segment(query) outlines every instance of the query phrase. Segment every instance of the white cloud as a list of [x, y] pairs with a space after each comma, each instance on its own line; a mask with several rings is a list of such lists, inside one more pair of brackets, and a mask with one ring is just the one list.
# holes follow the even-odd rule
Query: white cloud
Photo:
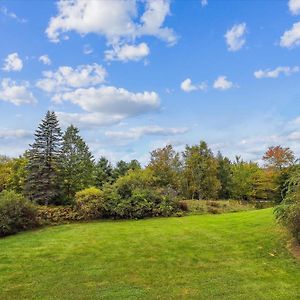
[[11, 18], [15, 20], [20, 23], [26, 23], [27, 21], [26, 19], [20, 18], [13, 12], [10, 11], [5, 7], [4, 6], [0, 8], [0, 13], [1, 13], [7, 17]]
[[83, 48], [83, 53], [87, 55], [92, 54], [94, 50], [93, 49], [89, 44], [85, 44]]
[[145, 43], [141, 43], [138, 45], [131, 45], [125, 44], [121, 46], [118, 45], [113, 47], [113, 49], [105, 51], [105, 56], [106, 60], [115, 60], [127, 62], [128, 60], [138, 61], [144, 58], [149, 55], [150, 51], [149, 46]]
[[48, 55], [43, 55], [39, 57], [39, 61], [46, 65], [51, 65], [52, 61], [51, 63], [51, 60]]
[[141, 114], [158, 109], [160, 102], [158, 94], [154, 92], [150, 92], [134, 93], [122, 88], [118, 88], [111, 86], [103, 86], [98, 88], [93, 87], [76, 89], [77, 90], [56, 95], [55, 100], [58, 101], [69, 101], [72, 103], [77, 105], [87, 112], [95, 112], [116, 115], [121, 116], [124, 118]]
[[29, 131], [22, 129], [14, 129], [0, 128], [0, 139], [13, 138], [18, 138], [31, 137], [32, 135], [33, 134]]
[[141, 127], [131, 128], [129, 130], [125, 131], [108, 131], [104, 134], [108, 137], [116, 139], [135, 140], [139, 139], [144, 136], [152, 135], [157, 136], [157, 135], [162, 136], [168, 136], [181, 134], [186, 133], [188, 129], [186, 128], [166, 128], [158, 126], [149, 126], [145, 127]]
[[201, 0], [201, 6], [204, 7], [208, 5], [208, 0]]
[[300, 1], [298, 0], [289, 0], [289, 3], [288, 4], [290, 12], [294, 15], [298, 15], [300, 12]]
[[[139, 2], [136, 0], [122, 0], [118, 1], [96, 0], [62, 0], [57, 3], [58, 12], [57, 16], [51, 18], [46, 33], [51, 42], [57, 42], [69, 32], [74, 31], [82, 35], [92, 33], [105, 36], [109, 45], [113, 46], [112, 52], [115, 47], [122, 47], [122, 45], [129, 43], [134, 43], [136, 39], [146, 35], [156, 37], [166, 42], [167, 44], [172, 45], [176, 43], [178, 38], [172, 29], [163, 26], [166, 18], [170, 13], [170, 0], [148, 0]], [[139, 15], [140, 10], [138, 6], [143, 4], [143, 13]]]
[[137, 30], [136, 32], [137, 36], [148, 35], [157, 37], [168, 43], [170, 45], [174, 45], [177, 41], [178, 38], [172, 29], [166, 27], [162, 27], [166, 17], [170, 14], [170, 0], [146, 0], [146, 8], [144, 13], [141, 17], [141, 23], [143, 24], [137, 26]]
[[191, 79], [189, 77], [182, 82], [180, 86], [183, 91], [185, 92], [189, 92], [198, 90], [202, 90], [202, 91], [207, 89], [207, 84], [204, 82], [200, 83], [199, 85], [195, 85], [193, 84]]
[[133, 23], [133, 19], [137, 14], [136, 2], [132, 0], [127, 1], [85, 0], [77, 0], [73, 1], [70, 0], [66, 1], [57, 1], [58, 15], [51, 18], [46, 33], [49, 39], [53, 42], [58, 42], [62, 34], [71, 31], [75, 31], [81, 35], [85, 35], [90, 33], [94, 33], [106, 36], [109, 41], [112, 42], [122, 36], [133, 36], [135, 31], [135, 24]]
[[277, 78], [282, 74], [286, 76], [287, 76], [291, 75], [300, 71], [300, 68], [297, 66], [293, 67], [289, 67], [285, 66], [286, 67], [278, 67], [273, 70], [268, 69], [264, 70], [259, 70], [254, 72], [254, 76], [259, 79], [264, 78]]
[[57, 93], [63, 91], [68, 91], [73, 88], [86, 87], [102, 83], [104, 82], [107, 75], [106, 71], [101, 65], [95, 64], [90, 65], [80, 65], [75, 68], [68, 66], [63, 66], [59, 67], [57, 71], [47, 71], [43, 72], [44, 78], [37, 81], [37, 87], [45, 91], [49, 92], [53, 92]]
[[18, 84], [14, 81], [10, 79], [6, 78], [5, 78], [1, 81], [0, 88], [0, 100], [7, 102], [9, 102], [15, 105], [28, 104], [33, 104], [37, 102], [35, 98], [32, 93], [28, 90], [29, 86], [29, 83], [25, 81], [20, 84]]
[[23, 67], [23, 63], [21, 59], [19, 58], [18, 53], [12, 53], [8, 55], [4, 61], [4, 65], [2, 69], [5, 71], [21, 71]]
[[222, 90], [226, 90], [234, 87], [235, 86], [233, 82], [229, 81], [226, 76], [219, 76], [215, 81], [213, 85], [214, 88], [217, 89]]
[[123, 114], [117, 115], [119, 114], [113, 114], [97, 113], [99, 112], [93, 113], [73, 113], [61, 112], [57, 112], [57, 115], [59, 119], [62, 126], [66, 127], [71, 124], [74, 124], [82, 128], [99, 127], [117, 124], [118, 123], [122, 121], [125, 117]]
[[230, 51], [237, 51], [241, 49], [244, 45], [246, 41], [245, 37], [244, 37], [246, 33], [246, 23], [242, 23], [240, 24], [234, 25], [231, 29], [226, 32], [225, 37], [229, 52]]
[[291, 29], [284, 32], [284, 33], [281, 37], [280, 41], [280, 45], [281, 47], [290, 48], [300, 45], [300, 22], [296, 22], [298, 23], [294, 23]]
[[300, 131], [293, 131], [295, 132], [291, 132], [288, 136], [287, 139], [291, 141], [300, 141]]

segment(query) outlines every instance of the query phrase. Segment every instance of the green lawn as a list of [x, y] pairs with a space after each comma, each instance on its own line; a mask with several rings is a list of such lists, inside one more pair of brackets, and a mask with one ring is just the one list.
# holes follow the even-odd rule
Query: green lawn
[[285, 248], [286, 239], [275, 224], [271, 208], [262, 210], [218, 215], [191, 216], [180, 218], [164, 218], [135, 221], [114, 221], [73, 224], [46, 228], [36, 231], [23, 233], [0, 240], [0, 299], [162, 299], [239, 299], [248, 300], [300, 299], [300, 263], [295, 260]]

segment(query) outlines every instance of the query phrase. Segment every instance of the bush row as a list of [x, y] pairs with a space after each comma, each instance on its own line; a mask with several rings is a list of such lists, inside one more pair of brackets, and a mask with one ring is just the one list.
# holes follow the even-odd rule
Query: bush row
[[110, 185], [104, 186], [102, 190], [93, 187], [85, 189], [76, 193], [73, 204], [69, 206], [43, 206], [35, 205], [24, 197], [12, 191], [4, 191], [0, 193], [0, 236], [4, 236], [28, 229], [47, 224], [59, 224], [74, 221], [89, 220], [93, 220], [105, 218], [122, 219], [139, 219], [147, 217], [162, 216], [170, 216], [181, 210], [176, 195], [172, 189], [165, 188], [161, 189], [153, 187], [145, 175], [142, 179], [137, 173], [130, 173], [123, 177], [114, 184]]

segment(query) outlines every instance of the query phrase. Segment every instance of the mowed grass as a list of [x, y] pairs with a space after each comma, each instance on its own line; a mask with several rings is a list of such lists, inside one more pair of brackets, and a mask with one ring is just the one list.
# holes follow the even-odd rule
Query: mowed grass
[[180, 218], [161, 218], [136, 221], [112, 221], [74, 224], [45, 228], [40, 230], [23, 233], [0, 240], [0, 299], [177, 299], [269, 299], [300, 299], [300, 265], [286, 249], [286, 237], [275, 223], [271, 208], [262, 210], [216, 215], [191, 216]]

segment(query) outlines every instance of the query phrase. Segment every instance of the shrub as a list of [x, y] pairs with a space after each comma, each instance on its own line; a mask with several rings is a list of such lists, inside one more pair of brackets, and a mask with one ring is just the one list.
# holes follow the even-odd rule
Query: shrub
[[136, 190], [131, 191], [131, 196], [126, 199], [120, 199], [115, 208], [115, 212], [116, 216], [120, 218], [133, 219], [140, 219], [148, 216], [152, 216], [155, 199], [156, 196], [154, 192], [150, 190], [134, 189]]
[[172, 189], [158, 189], [152, 186], [148, 186], [148, 183], [152, 181], [142, 176], [142, 180], [138, 182], [135, 172], [140, 174], [140, 171], [132, 171], [125, 176], [118, 179], [116, 183], [111, 186], [105, 186], [103, 190], [106, 206], [106, 216], [109, 217], [127, 219], [137, 219], [154, 216], [170, 216], [180, 209], [174, 192]]
[[4, 191], [0, 193], [0, 236], [4, 236], [16, 233], [18, 232], [36, 227], [38, 225], [37, 216], [37, 210], [35, 206], [28, 200], [23, 197], [23, 196], [12, 191]]
[[103, 217], [104, 214], [106, 209], [105, 208], [105, 203], [103, 193], [102, 191], [94, 187], [92, 187], [83, 190], [76, 193], [75, 198], [75, 208], [78, 213], [82, 218], [86, 220], [93, 219], [97, 219]]
[[283, 201], [280, 205], [275, 208], [275, 213], [277, 220], [287, 227], [294, 237], [300, 242], [300, 164], [295, 169], [288, 181], [288, 187], [286, 195]]
[[219, 202], [217, 201], [209, 201], [208, 200], [207, 205], [215, 208], [220, 208], [222, 206], [220, 200]]
[[292, 203], [287, 203], [289, 202], [285, 200], [282, 204], [275, 208], [275, 213], [277, 220], [285, 226], [287, 227], [287, 228], [296, 239], [300, 242], [300, 201], [299, 201]]
[[180, 210], [184, 212], [190, 211], [189, 210], [189, 208], [187, 203], [183, 201], [179, 201], [178, 203], [179, 207]]
[[39, 223], [44, 224], [56, 224], [65, 223], [73, 221], [78, 221], [83, 219], [83, 217], [75, 210], [70, 206], [39, 206], [38, 209], [38, 217]]

